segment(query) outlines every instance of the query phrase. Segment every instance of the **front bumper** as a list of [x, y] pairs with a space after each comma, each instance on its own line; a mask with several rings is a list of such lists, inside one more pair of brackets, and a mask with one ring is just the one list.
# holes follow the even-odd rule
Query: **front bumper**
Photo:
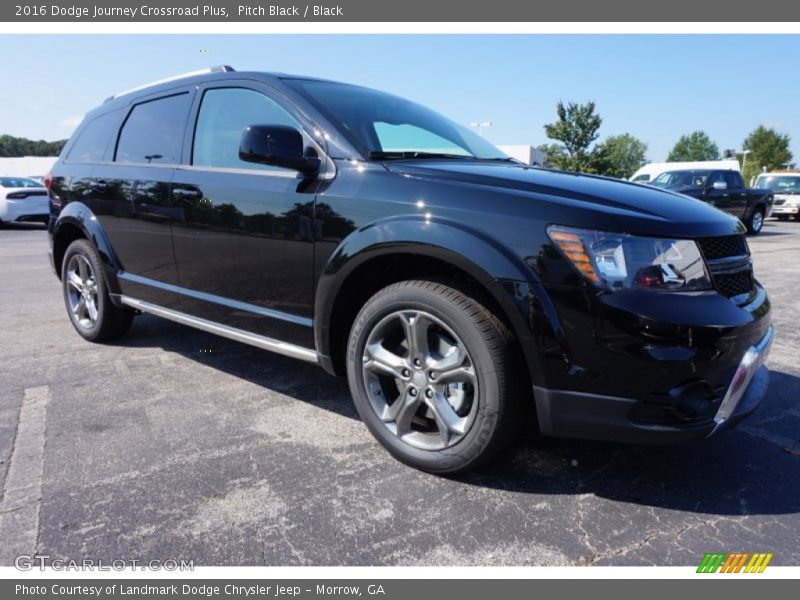
[[640, 400], [581, 392], [550, 389], [534, 385], [534, 395], [540, 431], [545, 435], [622, 442], [655, 444], [685, 442], [706, 438], [722, 428], [734, 425], [752, 413], [767, 393], [769, 382], [769, 372], [765, 365], [774, 337], [771, 325], [762, 338], [746, 350], [713, 417], [707, 420], [673, 424], [648, 422], [640, 417], [643, 404]]

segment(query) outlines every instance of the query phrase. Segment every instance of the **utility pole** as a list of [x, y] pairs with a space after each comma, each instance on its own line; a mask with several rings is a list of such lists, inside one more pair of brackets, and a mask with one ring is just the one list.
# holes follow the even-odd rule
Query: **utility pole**
[[492, 121], [479, 122], [470, 122], [470, 126], [477, 129], [478, 132], [481, 137], [483, 136], [483, 129], [492, 127]]

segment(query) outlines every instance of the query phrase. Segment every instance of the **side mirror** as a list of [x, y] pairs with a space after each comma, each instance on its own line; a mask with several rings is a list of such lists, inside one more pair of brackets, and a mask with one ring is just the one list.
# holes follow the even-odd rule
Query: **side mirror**
[[239, 148], [239, 157], [242, 161], [275, 166], [296, 170], [305, 174], [316, 173], [321, 165], [318, 156], [305, 156], [304, 151], [304, 143], [302, 133], [293, 127], [277, 125], [251, 125], [243, 131]]
[[726, 190], [728, 186], [727, 187], [727, 182], [718, 180], [713, 182], [712, 187], [715, 190]]

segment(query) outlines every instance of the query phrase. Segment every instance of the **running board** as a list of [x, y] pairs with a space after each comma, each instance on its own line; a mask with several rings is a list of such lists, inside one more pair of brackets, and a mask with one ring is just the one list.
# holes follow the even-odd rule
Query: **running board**
[[119, 300], [125, 305], [145, 313], [152, 314], [187, 326], [276, 353], [316, 364], [318, 363], [318, 355], [315, 350], [288, 343], [196, 317], [177, 311], [122, 295]]

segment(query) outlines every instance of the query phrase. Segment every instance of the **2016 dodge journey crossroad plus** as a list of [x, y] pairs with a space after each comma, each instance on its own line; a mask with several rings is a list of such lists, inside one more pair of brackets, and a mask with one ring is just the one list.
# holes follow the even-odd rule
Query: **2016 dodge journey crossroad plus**
[[765, 395], [769, 375], [764, 364], [773, 338], [767, 294], [755, 278], [743, 224], [735, 217], [687, 196], [610, 179], [534, 168], [512, 161], [480, 136], [418, 104], [363, 87], [297, 76], [239, 72], [220, 66], [115, 95], [87, 115], [62, 152], [47, 181], [51, 206], [50, 255], [73, 327], [87, 340], [103, 343], [125, 334], [137, 313], [150, 314], [319, 365], [333, 374], [347, 376], [356, 408], [369, 430], [395, 457], [418, 468], [439, 473], [458, 472], [486, 461], [523, 426], [547, 435], [645, 443], [700, 440], [748, 415]]

